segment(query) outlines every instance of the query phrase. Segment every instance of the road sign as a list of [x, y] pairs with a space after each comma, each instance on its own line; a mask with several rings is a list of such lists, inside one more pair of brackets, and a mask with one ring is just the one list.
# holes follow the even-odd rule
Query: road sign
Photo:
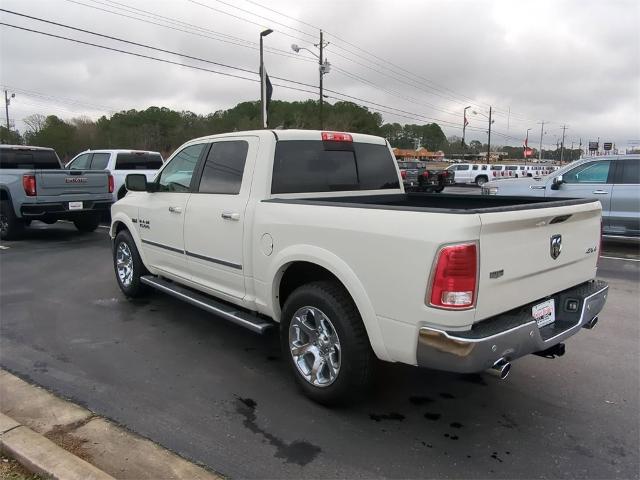
[[589, 144], [589, 150], [592, 151], [597, 151], [599, 148], [599, 144], [598, 142], [594, 142], [590, 141]]
[[612, 142], [606, 142], [604, 143], [603, 144], [603, 149], [606, 151], [611, 151], [612, 149]]

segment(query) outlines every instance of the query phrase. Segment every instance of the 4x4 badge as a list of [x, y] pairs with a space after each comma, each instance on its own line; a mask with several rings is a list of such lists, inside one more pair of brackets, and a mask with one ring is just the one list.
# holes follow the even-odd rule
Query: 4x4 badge
[[560, 234], [556, 234], [551, 237], [550, 242], [550, 254], [553, 259], [557, 259], [559, 256], [561, 252], [562, 248], [562, 237]]

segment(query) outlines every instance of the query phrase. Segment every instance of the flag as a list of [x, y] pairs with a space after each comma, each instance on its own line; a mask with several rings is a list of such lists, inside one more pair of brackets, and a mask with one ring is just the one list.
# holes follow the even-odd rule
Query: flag
[[268, 113], [273, 91], [273, 87], [270, 81], [270, 79], [266, 71], [266, 68], [263, 68], [262, 71], [262, 80], [263, 89], [262, 96], [265, 100], [263, 108], [264, 108], [264, 115], [265, 123], [262, 128], [268, 128]]

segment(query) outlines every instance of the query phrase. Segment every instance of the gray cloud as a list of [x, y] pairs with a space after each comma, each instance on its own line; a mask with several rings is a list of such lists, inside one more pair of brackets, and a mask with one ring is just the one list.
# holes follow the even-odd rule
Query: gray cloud
[[[640, 139], [640, 4], [636, 1], [461, 1], [326, 1], [298, 2], [279, 0], [262, 4], [329, 31], [327, 57], [335, 68], [325, 79], [325, 87], [424, 117], [438, 119], [448, 135], [460, 134], [463, 107], [470, 104], [480, 113], [495, 105], [495, 142], [517, 144], [531, 127], [531, 138], [538, 138], [540, 120], [549, 122], [544, 143], [554, 145], [564, 123], [568, 124], [567, 142], [600, 138], [624, 147], [628, 140]], [[67, 118], [84, 114], [94, 117], [116, 110], [160, 105], [203, 113], [231, 107], [240, 101], [255, 99], [260, 94], [255, 83], [147, 60], [0, 27], [0, 83], [56, 97], [45, 99], [18, 93], [10, 108], [18, 126], [27, 114], [51, 112]], [[204, 30], [186, 26], [189, 34], [119, 16], [64, 0], [3, 0], [3, 8], [257, 71], [258, 50], [212, 40]], [[77, 0], [88, 5], [132, 15], [123, 5], [137, 8], [256, 43], [261, 27], [183, 0], [163, 1], [140, 0], [117, 4], [110, 0]], [[232, 4], [291, 26], [305, 34], [225, 6], [215, 0], [197, 1], [278, 30], [264, 40], [267, 46], [289, 52], [291, 42], [311, 47], [318, 31], [241, 0]], [[229, 70], [83, 34], [2, 13], [1, 21], [221, 71]], [[266, 53], [269, 74], [316, 85], [318, 67], [304, 51], [297, 57]], [[470, 115], [470, 139], [486, 140], [486, 119], [480, 115]], [[276, 88], [273, 97], [292, 101], [310, 98], [311, 94]], [[396, 113], [383, 113], [386, 122], [420, 123]], [[343, 69], [383, 88], [377, 89], [337, 70]], [[345, 42], [351, 43], [379, 57], [373, 58]], [[157, 16], [148, 20], [162, 22]]]

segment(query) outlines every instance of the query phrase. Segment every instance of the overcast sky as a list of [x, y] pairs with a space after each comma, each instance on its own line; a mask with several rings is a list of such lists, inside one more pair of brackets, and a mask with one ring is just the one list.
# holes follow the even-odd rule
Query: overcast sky
[[[463, 107], [470, 105], [467, 138], [485, 141], [489, 104], [495, 107], [492, 143], [519, 145], [530, 127], [530, 144], [539, 145], [541, 120], [546, 120], [544, 145], [555, 145], [567, 124], [566, 145], [590, 140], [613, 141], [622, 149], [631, 141], [640, 141], [640, 1], [486, 0], [312, 0], [0, 0], [1, 8], [257, 72], [259, 33], [267, 26], [276, 31], [265, 39], [265, 65], [270, 75], [317, 86], [318, 68], [311, 54], [303, 50], [298, 55], [291, 51], [292, 42], [315, 51], [319, 27], [324, 29], [329, 46], [324, 50], [333, 70], [325, 77], [325, 88], [359, 99], [373, 110], [381, 110], [385, 122], [414, 123], [439, 122], [447, 135], [461, 135]], [[17, 95], [10, 104], [10, 118], [23, 130], [22, 118], [33, 113], [55, 114], [66, 119], [85, 114], [93, 118], [124, 109], [141, 109], [154, 105], [206, 114], [259, 96], [259, 86], [254, 82], [136, 57], [0, 26], [1, 85]], [[155, 57], [255, 79], [257, 75], [171, 55], [1, 12], [2, 22]], [[309, 92], [274, 87], [273, 99], [298, 100], [317, 97], [317, 88], [285, 83]]]

